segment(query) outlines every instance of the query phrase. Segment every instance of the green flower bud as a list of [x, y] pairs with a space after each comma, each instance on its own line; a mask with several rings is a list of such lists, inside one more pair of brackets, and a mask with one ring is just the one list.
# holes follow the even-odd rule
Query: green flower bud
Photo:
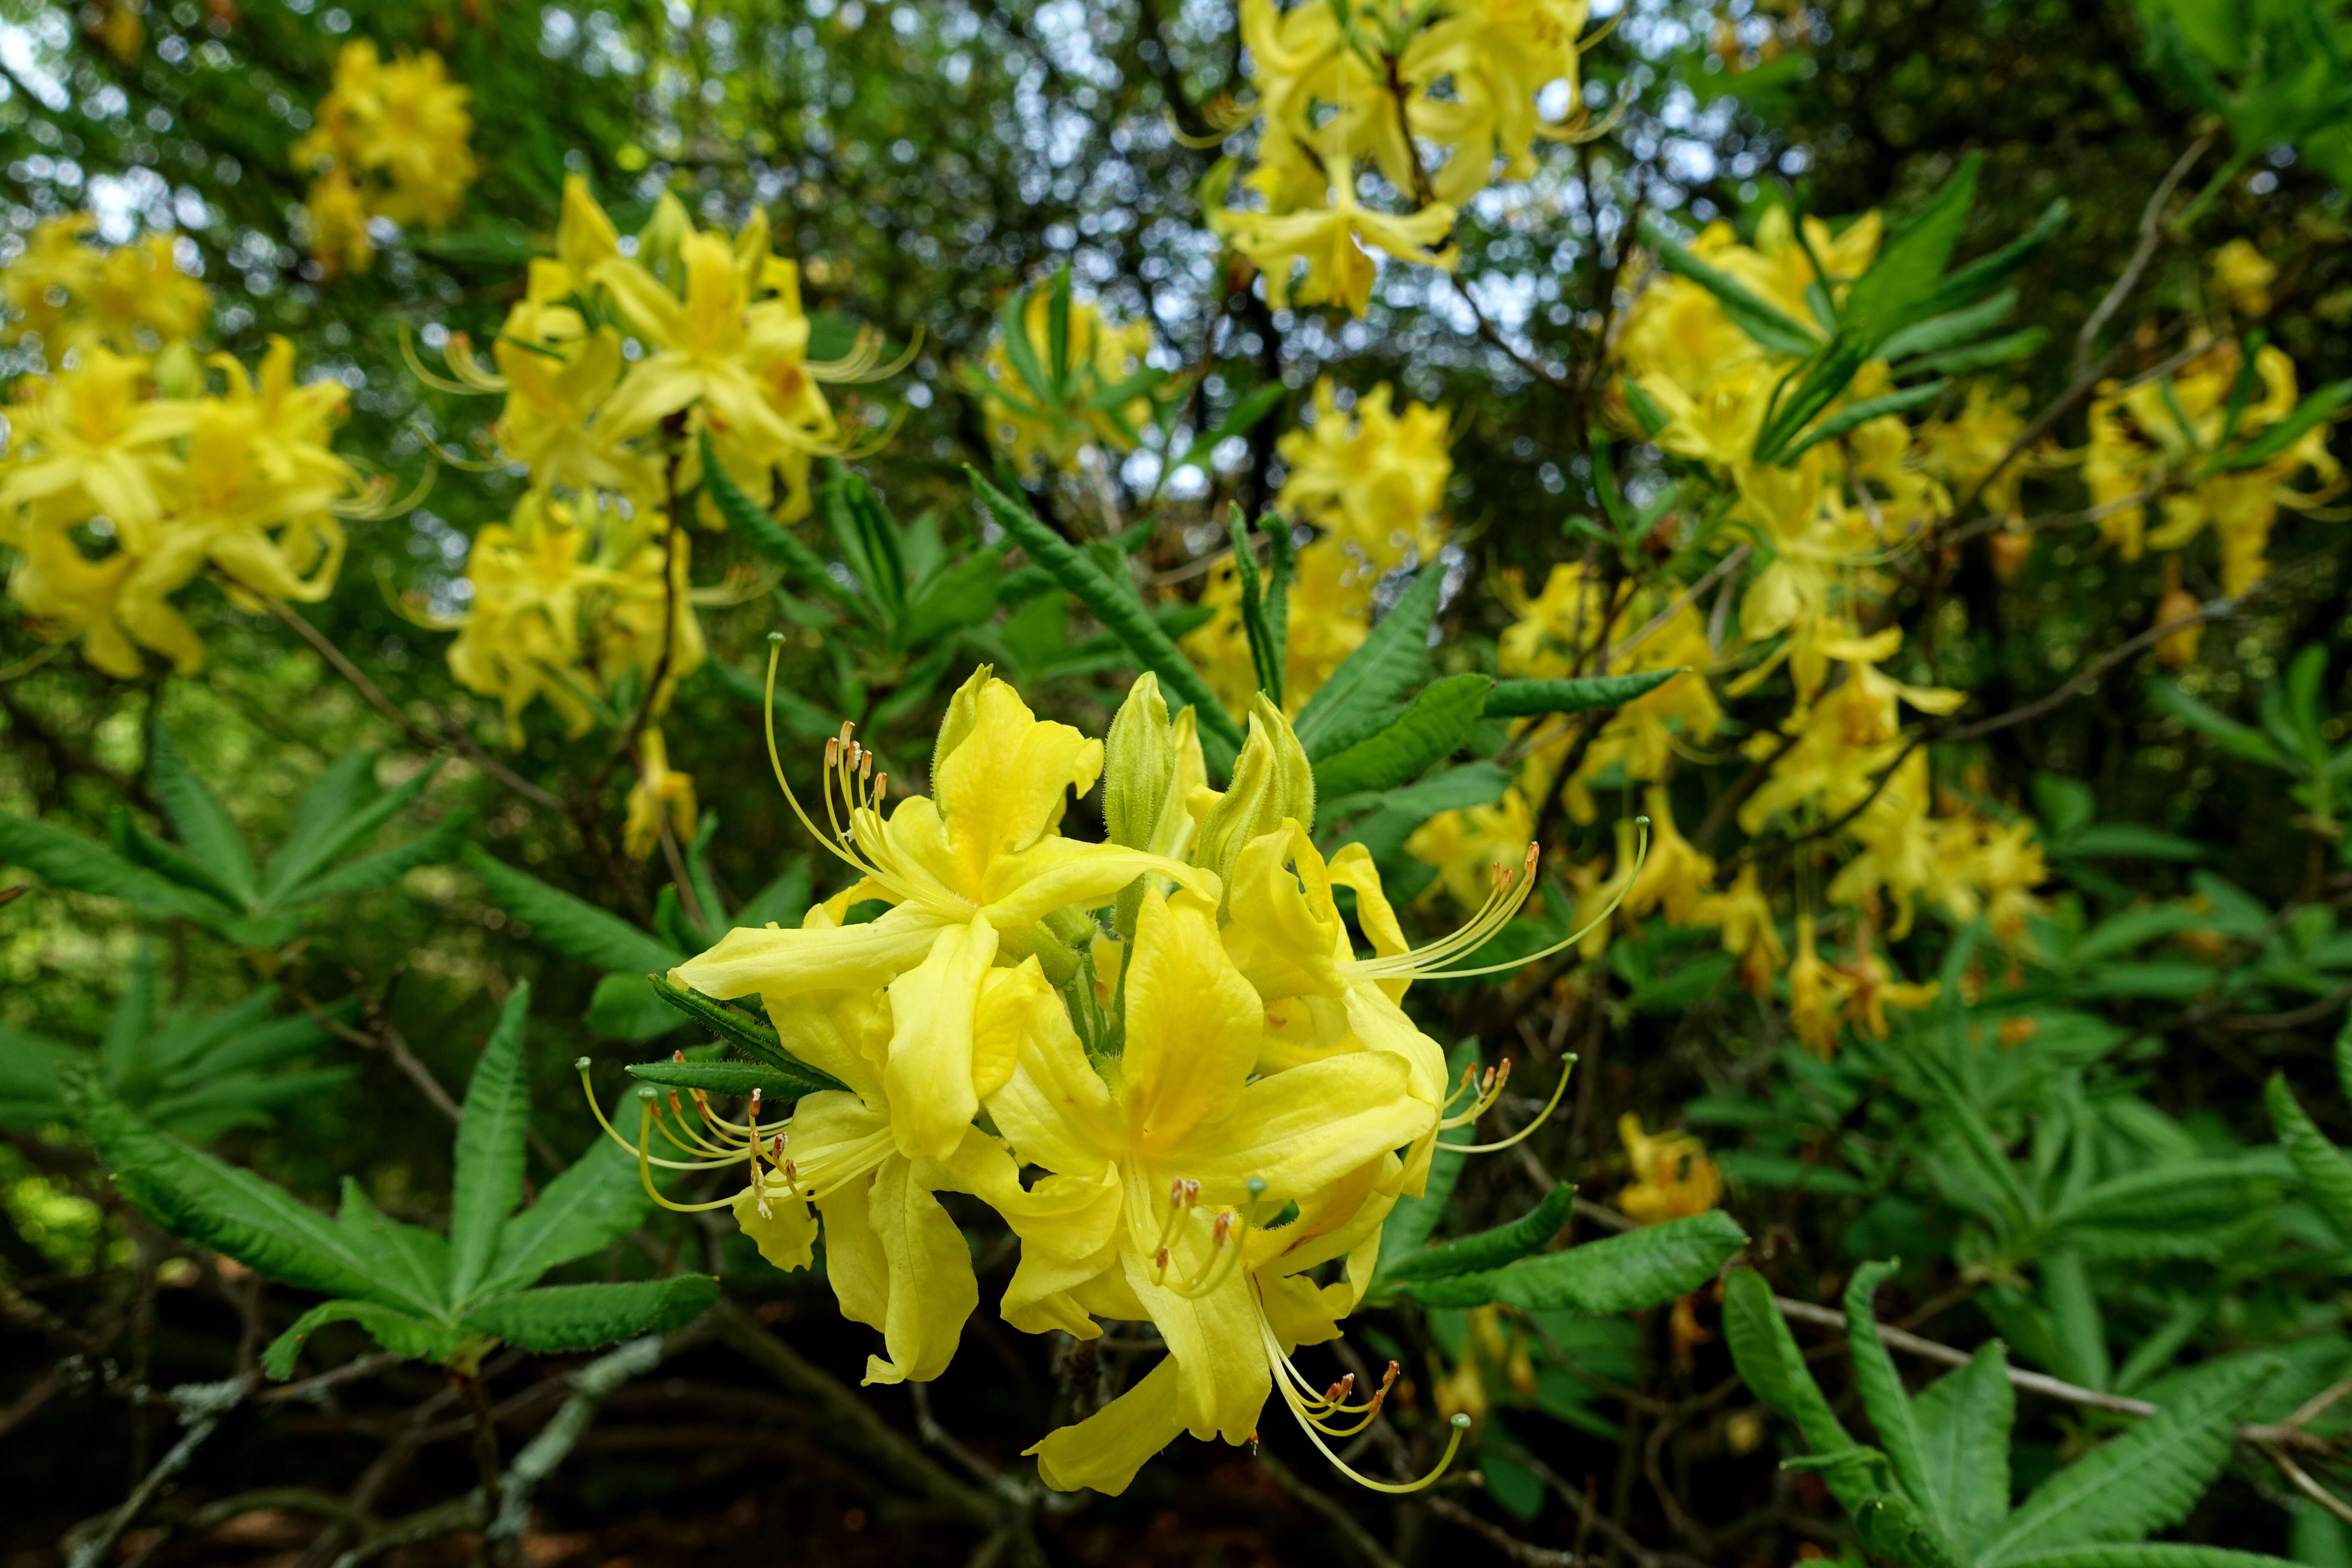
[[638, 232], [635, 260], [675, 289], [681, 286], [668, 275], [687, 236], [695, 230], [688, 210], [674, 194], [666, 190], [659, 197], [647, 224]]
[[1197, 738], [1194, 712], [1188, 707], [1171, 720], [1155, 675], [1148, 672], [1138, 678], [1111, 726], [1106, 742], [1104, 816], [1109, 841], [1181, 860], [1192, 837], [1192, 819], [1186, 806], [1191, 793], [1206, 785], [1205, 767]]
[[201, 361], [186, 339], [177, 339], [167, 344], [153, 359], [153, 374], [159, 396], [175, 399], [189, 399], [201, 396], [204, 391], [204, 377]]
[[1235, 763], [1231, 785], [1210, 807], [1201, 826], [1192, 863], [1214, 870], [1230, 889], [1231, 874], [1245, 845], [1292, 819], [1311, 829], [1314, 818], [1315, 793], [1311, 765], [1286, 717], [1262, 691], [1254, 700], [1247, 734]]

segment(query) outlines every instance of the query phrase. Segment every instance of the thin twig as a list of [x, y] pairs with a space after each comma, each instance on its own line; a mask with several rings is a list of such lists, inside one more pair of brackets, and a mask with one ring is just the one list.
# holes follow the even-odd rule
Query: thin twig
[[1349, 1510], [1329, 1496], [1308, 1484], [1260, 1444], [1255, 1450], [1259, 1464], [1286, 1493], [1329, 1524], [1343, 1543], [1371, 1568], [1402, 1568], [1396, 1560], [1380, 1544]]
[[2087, 370], [2097, 335], [2135, 289], [2161, 242], [2161, 211], [2183, 178], [2210, 147], [2215, 134], [2209, 132], [2191, 143], [2163, 178], [2144, 208], [2139, 226], [2140, 239], [2125, 269], [2079, 330], [2074, 360], [2074, 371], [2078, 378]]
[[1480, 1536], [1509, 1560], [1534, 1568], [1587, 1568], [1594, 1560], [1573, 1552], [1542, 1547], [1523, 1541], [1450, 1499], [1435, 1495], [1429, 1500], [1429, 1507], [1441, 1517]]
[[[1744, 563], [1753, 552], [1753, 545], [1742, 544], [1733, 550], [1685, 591], [1616, 646], [1608, 658], [1610, 662], [1622, 658], [1665, 625], [1679, 612], [1693, 603], [1711, 586]], [[1595, 673], [1607, 674], [1605, 666]]]

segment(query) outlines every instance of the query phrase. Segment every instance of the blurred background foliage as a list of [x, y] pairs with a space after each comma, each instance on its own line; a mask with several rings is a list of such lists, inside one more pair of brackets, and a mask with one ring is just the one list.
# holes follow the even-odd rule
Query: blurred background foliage
[[[1180, 519], [1142, 547], [1171, 583], [1282, 482], [1276, 444], [1327, 373], [1360, 395], [1381, 382], [1452, 411], [1449, 570], [1542, 576], [1587, 549], [1562, 520], [1595, 509], [1584, 437], [1601, 390], [1562, 396], [1527, 369], [1585, 363], [1642, 215], [1751, 226], [1774, 205], [1823, 214], [1914, 209], [1973, 151], [1986, 157], [1964, 254], [2006, 240], [2062, 195], [2073, 218], [2021, 276], [2018, 323], [2052, 335], [2012, 375], [2037, 408], [2075, 374], [2075, 333], [2138, 238], [2148, 197], [2195, 137], [2215, 137], [2200, 236], [2248, 235], [2284, 257], [2270, 326], [2310, 387], [2352, 376], [2351, 171], [2329, 89], [2269, 0], [1631, 2], [1585, 66], [1590, 103], [1631, 105], [1611, 132], [1473, 201], [1459, 229], [1461, 289], [1428, 269], [1389, 268], [1363, 317], [1267, 307], [1200, 223], [1218, 104], [1241, 88], [1234, 16], [1220, 0], [656, 3], [7, 0], [0, 11], [0, 196], [8, 231], [89, 209], [110, 241], [169, 228], [220, 297], [218, 345], [249, 363], [279, 333], [352, 394], [340, 447], [379, 461], [415, 510], [355, 527], [354, 565], [308, 617], [407, 714], [493, 741], [497, 707], [456, 685], [415, 607], [457, 608], [468, 540], [512, 509], [521, 478], [480, 460], [481, 403], [421, 381], [409, 355], [495, 337], [528, 258], [551, 250], [565, 176], [583, 175], [627, 232], [670, 192], [700, 221], [731, 228], [759, 207], [801, 272], [819, 354], [840, 354], [871, 323], [909, 373], [844, 404], [845, 422], [897, 423], [871, 462], [900, 521], [932, 512], [956, 553], [986, 538], [962, 469], [998, 463], [971, 378], [1005, 301], [1062, 266], [1116, 318], [1151, 323], [1157, 365], [1202, 371], [1171, 420], [1178, 452], [1263, 384], [1283, 389], [1273, 413], [1172, 477], [1145, 450], [1103, 477], [1017, 475], [1045, 518], [1083, 536], [1103, 483], [1128, 503], [1168, 483]], [[393, 1213], [447, 1190], [448, 1142], [417, 1080], [461, 1085], [511, 988], [533, 984], [539, 1103], [571, 1106], [568, 1058], [635, 1054], [581, 1026], [599, 973], [551, 953], [457, 862], [340, 897], [273, 978], [348, 1031], [327, 1073], [226, 1135], [227, 1152], [321, 1204], [352, 1173]], [[1662, 935], [1609, 954], [1628, 994], [1553, 1173], [1598, 1193], [1627, 1179], [1612, 1117], [1690, 1121], [1721, 1143], [1747, 1227], [1825, 1275], [1869, 1254], [2024, 1247], [1994, 1218], [1884, 1169], [1831, 1170], [1823, 1147], [1870, 1147], [1941, 1094], [1865, 1051], [1790, 1070], [1781, 1027], [1738, 992], [1643, 992]], [[205, 585], [185, 605], [211, 650], [202, 678], [117, 682], [9, 625], [0, 630], [0, 805], [101, 837], [119, 805], [157, 821], [147, 737], [162, 724], [256, 847], [281, 842], [311, 781], [338, 760], [404, 739], [314, 650]], [[1716, 1409], [1663, 1452], [1627, 1419], [1728, 1375], [1664, 1329], [1569, 1317], [1509, 1331], [1444, 1308], [1428, 1323], [1446, 1358], [1507, 1389], [1483, 1473], [1507, 1515], [1548, 1520], [1545, 1549], [1669, 1563], [1545, 1501], [1564, 1432], [1600, 1486], [1588, 1506], [1667, 1540], [1631, 1478], [1665, 1464], [1675, 1491], [1780, 1489], [1779, 1512], [1706, 1561], [1787, 1562], [1807, 1545], [1811, 1479], [1768, 1483], [1757, 1430]], [[701, 1369], [689, 1419], [652, 1383], [615, 1405], [624, 1436], [585, 1447], [531, 1561], [690, 1563], [781, 1549], [877, 1561], [931, 1560], [808, 1424]], [[2305, 836], [2286, 773], [2233, 765], [2121, 679], [1972, 750], [1970, 787], [2036, 812], [2063, 872], [2068, 830], [2136, 823], [2205, 850], [2133, 860], [2127, 885], [2062, 900], [2058, 928], [2228, 879], [2269, 909], [2306, 885]], [[704, 616], [712, 661], [682, 684], [666, 727], [671, 758], [722, 826], [708, 849], [714, 887], [739, 905], [805, 851], [752, 739], [766, 634], [784, 619], [787, 730], [931, 700], [930, 646], [882, 649], [766, 596]], [[437, 52], [472, 95], [481, 179], [447, 227], [382, 232], [373, 269], [331, 280], [308, 255], [299, 142], [351, 39]], [[0, 1156], [12, 1368], [39, 1357], [37, 1289], [68, 1318], [142, 1289], [153, 1320], [136, 1377], [158, 1386], [208, 1373], [250, 1281], [199, 1275], [135, 1216], [88, 1202], [88, 1156], [53, 1136], [13, 1129]], [[116, 900], [46, 889], [0, 912], [0, 1027], [84, 1048], [149, 984], [196, 1018], [243, 1001], [253, 982], [239, 947], [188, 919], [153, 927]], [[1932, 632], [1945, 680], [2006, 711], [2150, 624], [2160, 573], [2060, 537], [2004, 581], [1973, 545], [1959, 553]], [[2161, 1106], [2169, 1133], [2116, 1112], [2169, 1158], [2268, 1139], [2257, 1087], [2270, 1067], [2316, 1068], [2326, 1021], [2232, 1032], [2161, 992], [2092, 979], [2057, 1000], [2095, 1000], [2116, 1038], [2043, 1040], [2035, 1072], [2061, 1075], [2119, 1052], [2101, 1096]], [[1361, 1561], [1342, 1522], [1223, 1456], [1168, 1474], [1067, 1527], [1078, 1561]], [[0, 1439], [15, 1507], [0, 1538], [22, 1563], [116, 1498], [173, 1436], [168, 1416], [91, 1395]], [[2207, 646], [2190, 690], [2239, 708], [2300, 648], [2326, 648], [2330, 693], [2352, 672], [2341, 554], [2315, 565]], [[490, 855], [599, 903], [617, 900], [573, 825], [456, 758], [425, 799], [431, 821], [466, 809]], [[957, 636], [960, 658], [1078, 672], [1052, 688], [1056, 714], [1098, 734], [1124, 689], [1121, 662], [1074, 646], [1050, 608]], [[1039, 1370], [985, 1320], [941, 1408], [966, 1433], [1034, 1394]], [[2095, 1387], [2106, 1354], [2059, 1301], [1995, 1300], [1983, 1323]], [[864, 1340], [773, 1274], [760, 1315], [827, 1365], [853, 1367]], [[1446, 604], [1440, 669], [1489, 668], [1507, 608], [1478, 593]], [[2210, 313], [2203, 245], [2164, 247], [2143, 285], [2153, 312]], [[220, 1488], [275, 1480], [310, 1418], [293, 1410], [238, 1438]], [[2205, 1539], [2284, 1551], [2288, 1530], [2247, 1484], [2209, 1504]], [[602, 745], [538, 725], [510, 765], [535, 783], [597, 776]], [[740, 537], [703, 535], [698, 580], [761, 560]], [[1501, 1163], [1455, 1198], [1479, 1224], [1505, 1217]], [[2329, 932], [2264, 931], [2259, 915], [2238, 935], [2310, 961]], [[669, 872], [656, 857], [616, 901], [646, 922]], [[1430, 988], [1455, 1038], [1481, 1029], [1478, 997]], [[566, 1154], [590, 1142], [584, 1118], [541, 1110], [537, 1128]], [[2067, 1418], [2037, 1432], [2050, 1468], [2085, 1435]], [[2178, 1303], [2156, 1269], [2133, 1309], [2152, 1324]], [[2341, 1138], [2352, 1115], [2333, 1093], [2305, 1094], [2313, 1117]], [[1972, 1090], [1998, 1116], [2032, 1099], [2006, 1081]], [[445, 1443], [425, 1470], [462, 1486], [466, 1457]], [[1608, 839], [1597, 826], [1556, 827], [1581, 857]], [[2158, 1063], [2121, 1035], [2159, 1029], [2173, 1046]], [[626, 774], [587, 806], [618, 820]], [[1395, 1550], [1427, 1550], [1427, 1515]]]

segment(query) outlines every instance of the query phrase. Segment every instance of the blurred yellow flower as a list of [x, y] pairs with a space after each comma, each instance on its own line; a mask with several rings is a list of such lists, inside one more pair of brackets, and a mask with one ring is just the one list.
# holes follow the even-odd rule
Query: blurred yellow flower
[[1722, 1176], [1696, 1136], [1679, 1132], [1645, 1134], [1639, 1116], [1628, 1111], [1620, 1117], [1619, 1132], [1635, 1180], [1617, 1194], [1616, 1206], [1643, 1226], [1692, 1216], [1715, 1208], [1722, 1196]]

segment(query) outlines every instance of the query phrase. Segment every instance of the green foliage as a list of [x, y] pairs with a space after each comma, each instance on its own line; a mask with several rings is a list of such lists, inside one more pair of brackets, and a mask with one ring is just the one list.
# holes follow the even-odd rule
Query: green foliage
[[334, 1298], [312, 1309], [268, 1346], [263, 1363], [274, 1377], [289, 1376], [303, 1342], [328, 1322], [354, 1321], [392, 1353], [469, 1370], [502, 1339], [536, 1350], [578, 1350], [687, 1321], [714, 1300], [717, 1281], [697, 1274], [650, 1281], [532, 1288], [547, 1270], [605, 1248], [635, 1227], [651, 1204], [635, 1161], [615, 1145], [601, 1142], [545, 1186], [535, 1204], [520, 1208], [529, 1115], [523, 1050], [530, 989], [516, 987], [469, 1083], [457, 1133], [450, 1224], [446, 1236], [383, 1215], [356, 1181], [345, 1181], [341, 1211], [331, 1220], [263, 1179], [176, 1142], [118, 1098], [87, 1069], [68, 1079], [74, 1115], [99, 1149], [124, 1197], [173, 1234], [227, 1255], [264, 1276]]
[[374, 755], [360, 752], [330, 764], [304, 795], [293, 829], [257, 873], [241, 834], [215, 794], [187, 767], [163, 726], [156, 725], [151, 756], [152, 784], [178, 843], [156, 837], [119, 808], [108, 822], [111, 850], [49, 823], [0, 812], [0, 858], [25, 866], [57, 886], [127, 900], [149, 915], [194, 919], [244, 945], [276, 948], [299, 934], [312, 906], [328, 898], [390, 883], [412, 869], [449, 860], [463, 844], [471, 814], [462, 808], [447, 815], [433, 830], [395, 847], [353, 856], [424, 793], [436, 771], [430, 765], [387, 792], [373, 786]]
[[1853, 1517], [1868, 1551], [1911, 1568], [2014, 1568], [2057, 1563], [2277, 1563], [2274, 1559], [2199, 1547], [2139, 1547], [2145, 1535], [2184, 1519], [2227, 1461], [2236, 1415], [2280, 1370], [2276, 1361], [2260, 1356], [2230, 1358], [2191, 1375], [2154, 1415], [2045, 1479], [2011, 1510], [2008, 1495], [2008, 1432], [2014, 1412], [2005, 1358], [1996, 1342], [1914, 1397], [1883, 1346], [1871, 1309], [1872, 1297], [1897, 1265], [1874, 1262], [1855, 1272], [1845, 1299], [1848, 1337], [1862, 1407], [1880, 1441], [1874, 1449], [1855, 1443], [1832, 1412], [1759, 1274], [1736, 1269], [1727, 1292], [1726, 1333], [1743, 1380], [1766, 1405], [1798, 1426], [1824, 1479]]

